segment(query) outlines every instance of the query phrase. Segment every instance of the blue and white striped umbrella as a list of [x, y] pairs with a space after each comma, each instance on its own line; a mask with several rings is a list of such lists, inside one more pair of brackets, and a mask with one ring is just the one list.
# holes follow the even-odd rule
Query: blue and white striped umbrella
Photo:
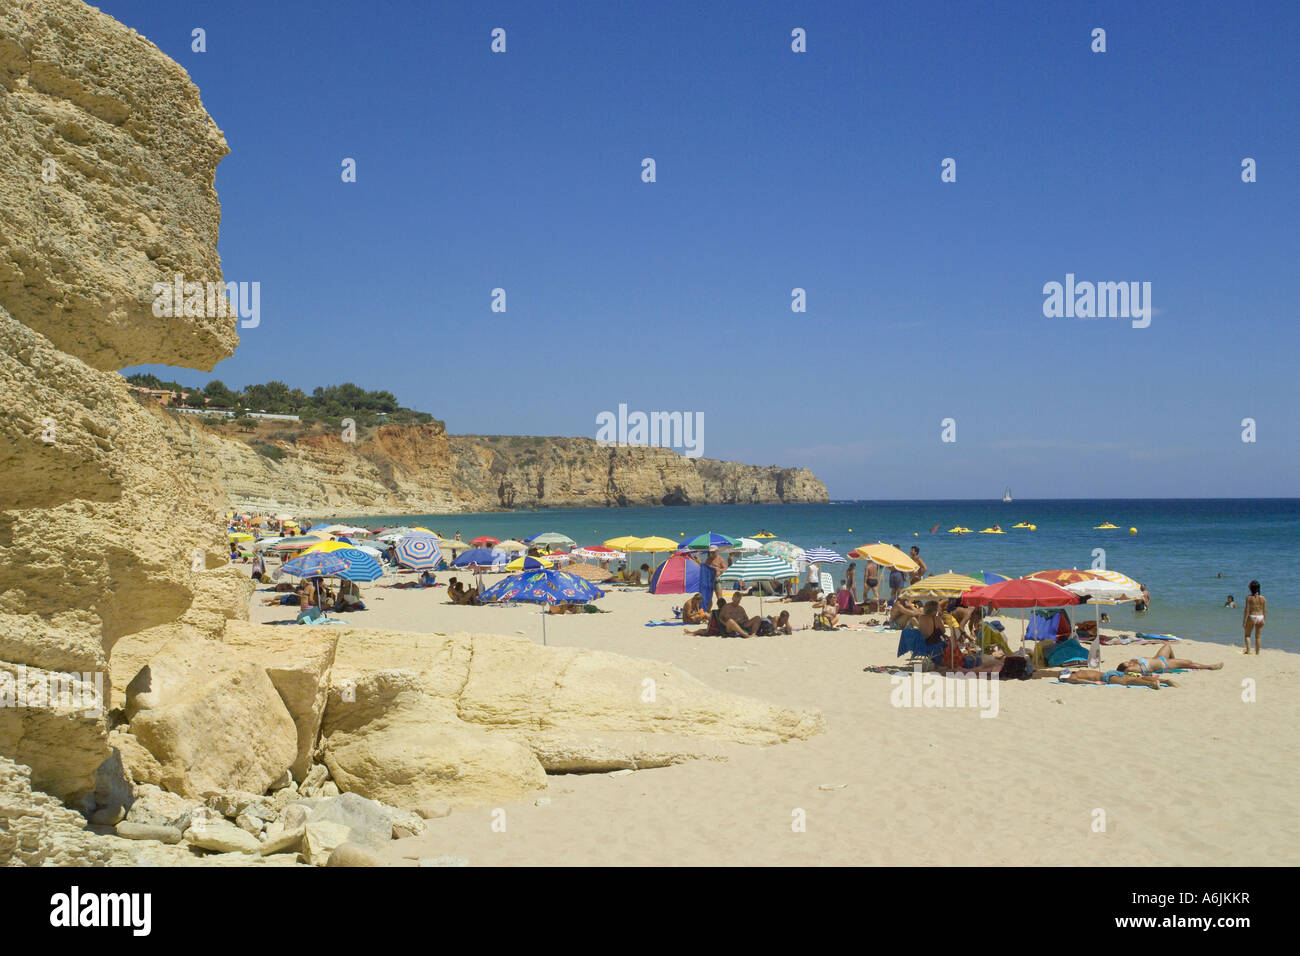
[[346, 580], [357, 582], [370, 582], [382, 577], [384, 571], [376, 559], [359, 548], [352, 547], [348, 548], [337, 549], [328, 553], [333, 556], [338, 557], [348, 565], [347, 570], [339, 572], [337, 576]]
[[745, 557], [735, 562], [719, 576], [719, 582], [740, 581], [757, 583], [767, 581], [782, 580], [799, 577], [795, 566], [772, 555], [759, 554]]
[[415, 532], [402, 536], [394, 545], [394, 557], [397, 562], [414, 570], [433, 570], [441, 560], [440, 542], [438, 538], [431, 534]]
[[809, 564], [847, 563], [847, 558], [830, 549], [818, 547], [814, 548], [806, 549], [804, 553], [804, 558]]
[[285, 563], [280, 569], [280, 573], [306, 578], [339, 576], [349, 568], [348, 564], [332, 552], [311, 552]]

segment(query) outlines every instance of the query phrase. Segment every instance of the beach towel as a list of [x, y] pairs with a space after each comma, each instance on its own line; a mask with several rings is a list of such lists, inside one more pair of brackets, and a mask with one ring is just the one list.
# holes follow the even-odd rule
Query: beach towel
[[663, 626], [679, 626], [684, 624], [685, 622], [681, 620], [659, 620], [646, 622], [644, 626], [648, 627]]
[[1072, 638], [1048, 648], [1045, 654], [1045, 664], [1050, 667], [1061, 667], [1073, 664], [1087, 663], [1088, 657], [1088, 652], [1076, 639]]
[[700, 606], [702, 610], [709, 610], [712, 605], [712, 600], [716, 585], [717, 571], [709, 565], [701, 564], [699, 572], [699, 592], [701, 596]]
[[1025, 637], [1026, 641], [1037, 641], [1057, 638], [1061, 612], [1057, 611], [1051, 614], [1036, 610], [1030, 617]]
[[910, 653], [915, 656], [930, 657], [937, 660], [942, 654], [946, 642], [940, 641], [932, 645], [927, 643], [921, 631], [917, 628], [906, 628], [901, 633], [896, 656], [902, 657], [905, 653]]

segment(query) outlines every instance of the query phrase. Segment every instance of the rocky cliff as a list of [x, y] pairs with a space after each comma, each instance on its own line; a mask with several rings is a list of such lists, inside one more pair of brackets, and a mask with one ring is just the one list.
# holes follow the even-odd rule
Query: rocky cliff
[[[442, 422], [416, 426], [383, 426], [346, 443], [338, 433], [309, 433], [288, 437], [281, 429], [255, 441], [256, 447], [277, 449], [273, 458], [242, 441], [227, 438], [188, 420], [172, 430], [176, 453], [191, 458], [195, 474], [217, 474], [223, 482], [229, 507], [306, 514], [446, 513], [541, 507], [610, 507], [711, 504], [827, 502], [825, 487], [808, 469], [750, 465], [684, 457], [668, 448], [603, 446], [588, 438], [447, 435]], [[158, 409], [159, 416], [175, 415]]]

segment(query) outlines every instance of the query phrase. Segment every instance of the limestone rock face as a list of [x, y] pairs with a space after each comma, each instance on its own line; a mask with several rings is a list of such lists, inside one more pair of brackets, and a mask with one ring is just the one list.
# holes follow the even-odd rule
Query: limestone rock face
[[[171, 420], [138, 404], [114, 369], [144, 361], [208, 368], [232, 351], [237, 339], [234, 315], [154, 316], [154, 285], [182, 273], [190, 283], [222, 279], [217, 247], [219, 209], [213, 186], [215, 167], [228, 149], [184, 71], [138, 34], [77, 0], [0, 4], [0, 165], [6, 172], [0, 195], [0, 578], [0, 661], [7, 670], [18, 665], [109, 680], [109, 655], [118, 639], [157, 627], [196, 625], [220, 632], [216, 619], [241, 613], [237, 602], [223, 610], [195, 602], [196, 579], [221, 561], [215, 520], [221, 488], [192, 466], [192, 448], [177, 441]], [[49, 709], [0, 717], [0, 752], [32, 765], [39, 788], [73, 802], [94, 786], [94, 770], [109, 754], [104, 727]]]
[[0, 306], [52, 341], [58, 349], [102, 370], [158, 361], [208, 369], [231, 352], [236, 342], [235, 322], [223, 317], [155, 317], [153, 286], [182, 272], [187, 281], [220, 281], [223, 275], [216, 250], [220, 212], [213, 184], [217, 164], [229, 152], [223, 136], [203, 108], [197, 90], [184, 70], [144, 37], [77, 0], [44, 0], [38, 3], [5, 2], [0, 11], [0, 166], [8, 172], [0, 201]]
[[448, 435], [443, 423], [380, 427], [345, 444], [339, 435], [306, 434], [291, 442], [273, 440], [286, 454], [274, 461], [244, 444], [186, 420], [178, 425], [192, 428], [205, 457], [223, 475], [229, 507], [304, 514], [448, 513], [521, 507], [646, 506], [737, 503], [827, 502], [826, 488], [809, 469], [760, 466], [684, 457], [669, 449], [652, 447], [606, 447], [589, 438]]
[[[544, 771], [567, 772], [662, 766], [690, 759], [724, 759], [727, 744], [772, 744], [811, 737], [825, 728], [821, 715], [715, 691], [672, 665], [583, 649], [542, 647], [522, 638], [461, 634], [449, 636], [362, 630], [341, 631], [322, 731], [324, 757], [333, 778], [343, 788], [398, 807], [414, 808], [437, 802], [460, 807], [516, 799], [545, 785]], [[654, 681], [654, 701], [646, 702], [646, 679]]]
[[129, 686], [125, 710], [130, 719], [130, 732], [161, 766], [163, 786], [169, 791], [193, 798], [215, 790], [242, 790], [262, 794], [292, 765], [297, 753], [298, 730], [264, 667], [218, 642], [188, 636], [175, 639], [157, 653]]
[[230, 622], [225, 631], [225, 644], [251, 659], [262, 664], [285, 705], [297, 728], [297, 754], [290, 769], [295, 780], [302, 782], [309, 768], [321, 725], [328, 693], [328, 675], [334, 660], [338, 637], [320, 628], [274, 629]]

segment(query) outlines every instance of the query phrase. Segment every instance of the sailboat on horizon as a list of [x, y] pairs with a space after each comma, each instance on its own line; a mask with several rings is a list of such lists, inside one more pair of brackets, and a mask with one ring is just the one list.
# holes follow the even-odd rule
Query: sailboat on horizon
[[1007, 486], [1004, 492], [1002, 499], [1002, 503], [1011, 503], [1013, 499], [1010, 492], [1009, 486]]

